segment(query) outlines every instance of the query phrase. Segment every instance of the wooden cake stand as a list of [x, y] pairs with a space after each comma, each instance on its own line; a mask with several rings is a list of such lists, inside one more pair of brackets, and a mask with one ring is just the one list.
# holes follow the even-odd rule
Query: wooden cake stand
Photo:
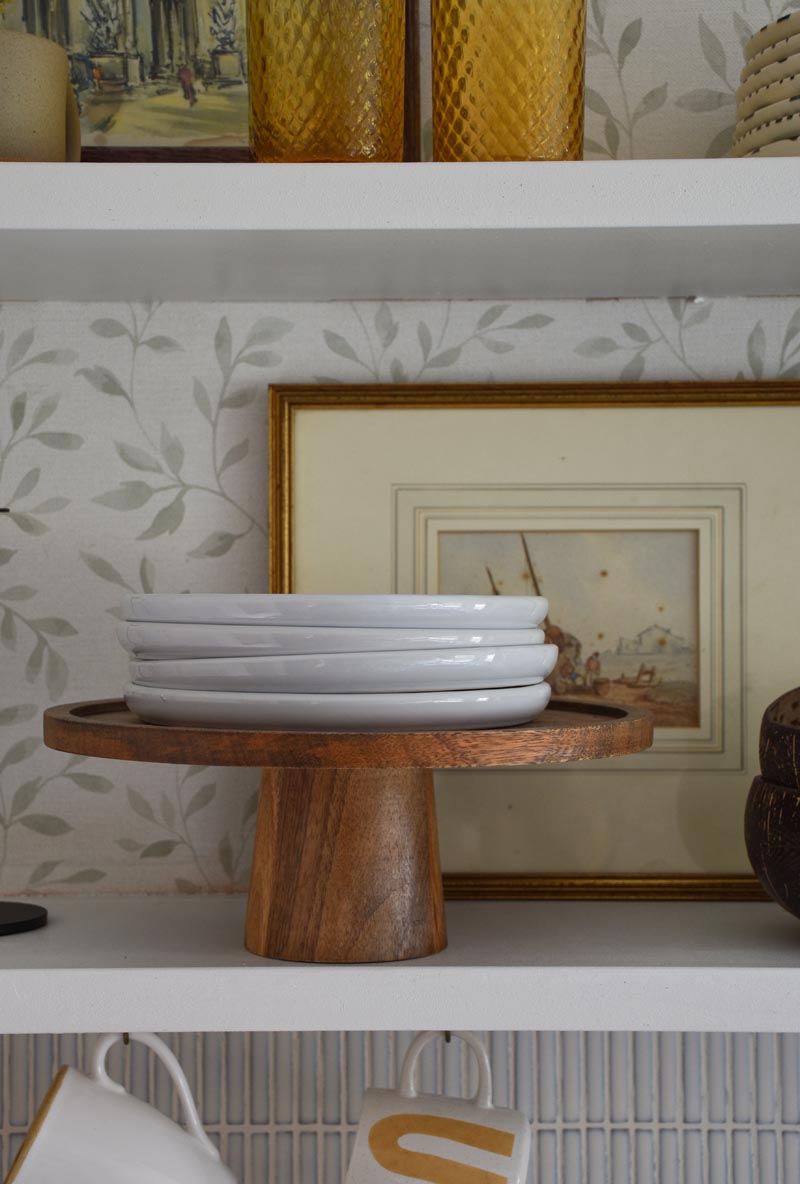
[[108, 700], [58, 706], [44, 712], [44, 740], [49, 747], [75, 754], [141, 762], [261, 767], [263, 771], [248, 902], [245, 943], [252, 953], [281, 959], [312, 962], [375, 962], [406, 959], [437, 953], [447, 945], [432, 770], [562, 763], [628, 754], [643, 750], [652, 743], [652, 719], [646, 712], [600, 703], [555, 701], [539, 719], [526, 726], [473, 731], [324, 733], [243, 730], [154, 725], [142, 722], [119, 701]]

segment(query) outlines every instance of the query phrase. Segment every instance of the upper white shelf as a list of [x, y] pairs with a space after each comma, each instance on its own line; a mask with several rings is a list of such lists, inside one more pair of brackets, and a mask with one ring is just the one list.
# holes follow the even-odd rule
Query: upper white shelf
[[266, 961], [243, 951], [245, 902], [241, 897], [173, 897], [50, 899], [50, 925], [33, 933], [0, 938], [0, 1032], [403, 1029], [800, 1031], [800, 923], [774, 905], [750, 903], [462, 902], [448, 905], [449, 948], [438, 956], [402, 964], [328, 967]]
[[309, 165], [195, 164], [0, 164], [0, 300], [56, 299], [285, 300], [757, 295], [800, 293], [800, 239], [797, 194], [800, 183], [800, 159], [756, 159], [494, 164]]

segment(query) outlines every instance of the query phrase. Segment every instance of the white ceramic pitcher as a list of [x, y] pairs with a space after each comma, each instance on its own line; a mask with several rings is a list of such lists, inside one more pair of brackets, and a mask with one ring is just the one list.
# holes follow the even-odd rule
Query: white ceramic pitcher
[[423, 1047], [444, 1033], [426, 1032], [419, 1034], [410, 1047], [403, 1064], [399, 1091], [372, 1088], [366, 1092], [353, 1155], [345, 1184], [402, 1184], [412, 1179], [428, 1181], [432, 1184], [523, 1184], [527, 1173], [531, 1138], [528, 1118], [520, 1112], [491, 1105], [491, 1068], [485, 1047], [477, 1037], [467, 1032], [452, 1033], [467, 1043], [478, 1060], [479, 1084], [475, 1097], [468, 1100], [417, 1093], [415, 1082], [417, 1062]]
[[147, 1033], [131, 1034], [131, 1038], [150, 1046], [168, 1070], [181, 1100], [186, 1131], [149, 1105], [131, 1096], [108, 1076], [105, 1066], [108, 1051], [122, 1036], [115, 1034], [100, 1036], [94, 1046], [89, 1076], [69, 1067], [62, 1067], [42, 1104], [8, 1176], [6, 1184], [134, 1184], [235, 1184], [233, 1174], [220, 1162], [219, 1154], [202, 1128], [186, 1077], [173, 1053], [158, 1037]]

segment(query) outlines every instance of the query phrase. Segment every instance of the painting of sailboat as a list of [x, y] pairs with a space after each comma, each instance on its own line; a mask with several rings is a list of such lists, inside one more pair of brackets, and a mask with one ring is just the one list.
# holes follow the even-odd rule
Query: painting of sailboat
[[559, 661], [550, 681], [559, 696], [601, 697], [644, 706], [653, 713], [657, 728], [696, 728], [700, 723], [698, 537], [695, 530], [556, 530], [443, 531], [439, 534], [439, 591], [548, 596], [551, 612], [545, 624], [546, 639], [559, 647]]

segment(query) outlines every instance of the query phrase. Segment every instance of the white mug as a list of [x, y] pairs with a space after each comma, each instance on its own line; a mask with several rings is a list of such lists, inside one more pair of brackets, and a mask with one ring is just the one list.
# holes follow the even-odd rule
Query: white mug
[[468, 1044], [478, 1059], [479, 1083], [476, 1095], [469, 1100], [417, 1093], [415, 1083], [417, 1062], [423, 1047], [443, 1033], [425, 1032], [417, 1036], [404, 1059], [399, 1090], [371, 1089], [366, 1092], [353, 1153], [345, 1184], [401, 1184], [413, 1179], [438, 1184], [523, 1184], [526, 1178], [531, 1144], [530, 1124], [523, 1112], [493, 1107], [491, 1097], [491, 1069], [485, 1047], [471, 1032], [453, 1033]]
[[219, 1153], [203, 1130], [185, 1075], [171, 1050], [155, 1035], [139, 1033], [130, 1036], [153, 1049], [168, 1070], [180, 1097], [186, 1131], [147, 1104], [129, 1095], [123, 1087], [109, 1078], [105, 1066], [108, 1050], [122, 1037], [116, 1034], [99, 1036], [92, 1053], [90, 1075], [62, 1066], [43, 1102], [7, 1178], [7, 1184], [143, 1184], [233, 1184], [235, 1178], [220, 1161]]

